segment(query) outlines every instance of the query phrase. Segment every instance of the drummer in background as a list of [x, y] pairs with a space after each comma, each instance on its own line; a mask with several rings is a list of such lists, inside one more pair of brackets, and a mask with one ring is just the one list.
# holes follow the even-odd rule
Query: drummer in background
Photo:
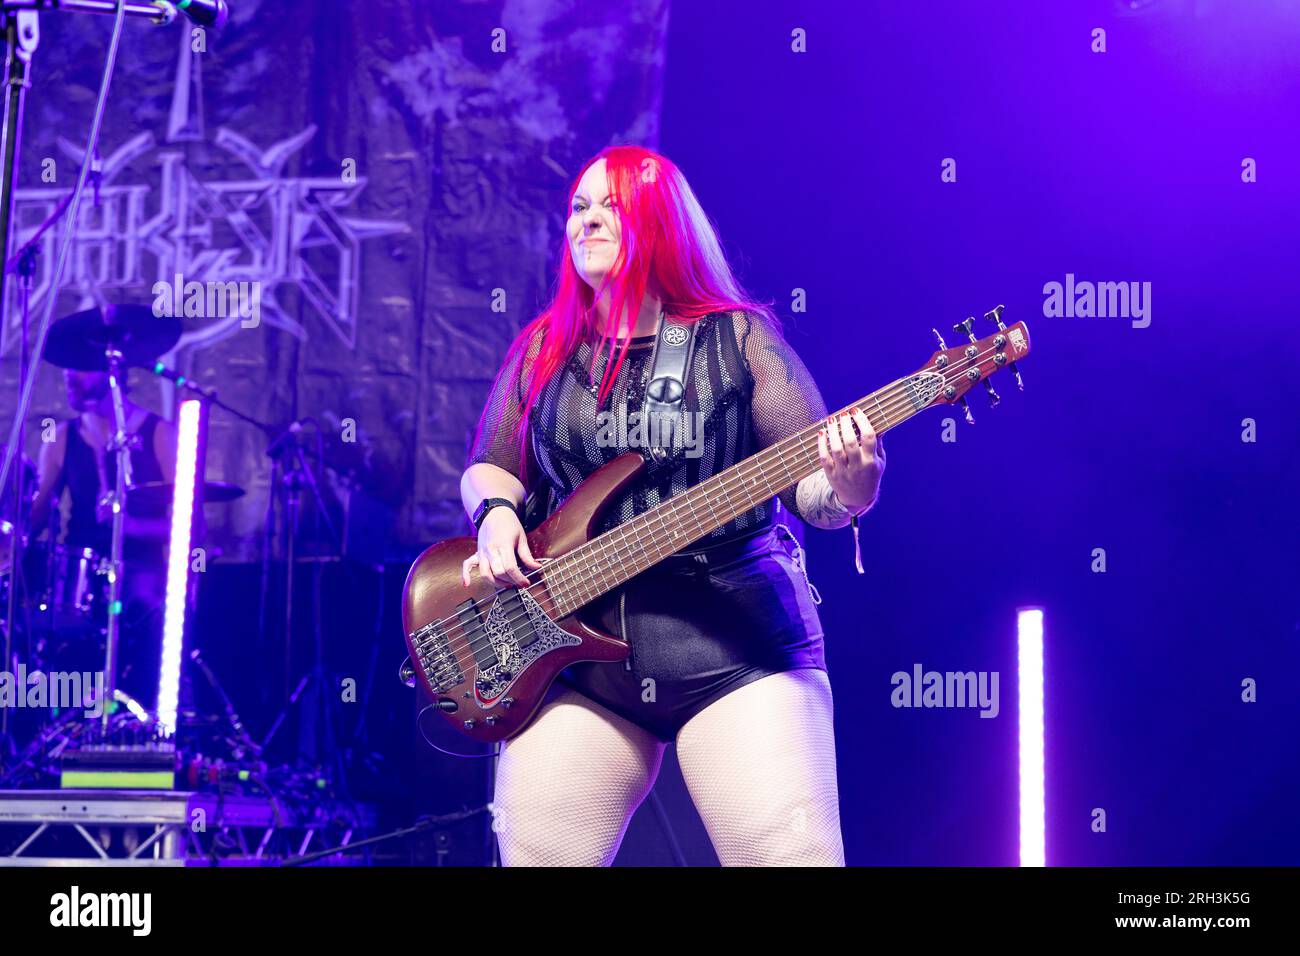
[[[108, 449], [116, 428], [107, 372], [63, 370], [68, 402], [78, 417], [58, 423], [53, 441], [41, 445], [38, 466], [38, 488], [31, 512], [31, 531], [34, 538], [49, 527], [53, 538], [52, 516], [59, 511], [64, 490], [68, 493], [70, 508], [64, 543], [67, 547], [90, 548], [105, 559], [111, 554], [112, 513], [109, 497], [116, 483], [116, 456]], [[154, 703], [165, 590], [166, 562], [170, 524], [164, 507], [151, 509], [131, 503], [128, 492], [128, 511], [124, 523], [123, 557], [124, 561], [121, 669], [118, 683], [149, 709]], [[174, 482], [178, 432], [173, 424], [123, 397], [128, 436], [131, 436], [131, 483]]]

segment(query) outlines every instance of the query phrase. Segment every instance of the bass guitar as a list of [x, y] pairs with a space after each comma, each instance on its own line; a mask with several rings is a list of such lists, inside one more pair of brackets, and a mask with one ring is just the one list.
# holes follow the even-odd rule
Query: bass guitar
[[988, 377], [1008, 366], [1021, 384], [1016, 363], [1030, 351], [1026, 324], [1003, 325], [1000, 306], [985, 315], [998, 330], [982, 339], [975, 336], [972, 317], [953, 327], [970, 338], [969, 345], [949, 349], [935, 331], [940, 347], [918, 371], [887, 384], [832, 415], [742, 461], [603, 534], [596, 533], [607, 506], [641, 474], [647, 462], [639, 452], [627, 452], [593, 472], [560, 507], [528, 535], [529, 548], [543, 567], [525, 572], [529, 585], [498, 588], [479, 576], [463, 587], [461, 564], [478, 549], [475, 537], [448, 539], [425, 550], [409, 570], [402, 602], [410, 669], [440, 714], [462, 733], [485, 744], [511, 738], [529, 725], [557, 674], [578, 661], [616, 662], [628, 657], [629, 644], [589, 625], [578, 614], [587, 604], [665, 558], [686, 547], [820, 469], [817, 435], [823, 426], [857, 406], [880, 435], [931, 406], [960, 403], [971, 421], [964, 394], [982, 381], [995, 405], [998, 398]]

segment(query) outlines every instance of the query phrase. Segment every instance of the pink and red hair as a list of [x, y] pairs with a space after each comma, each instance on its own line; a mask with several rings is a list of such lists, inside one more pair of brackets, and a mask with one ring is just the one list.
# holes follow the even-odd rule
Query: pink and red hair
[[[653, 290], [673, 317], [689, 324], [712, 312], [739, 309], [760, 313], [776, 321], [769, 307], [750, 299], [737, 282], [724, 255], [717, 233], [678, 167], [661, 154], [637, 145], [609, 146], [588, 161], [572, 182], [567, 195], [566, 217], [584, 173], [602, 158], [606, 163], [607, 187], [620, 223], [621, 241], [616, 259], [597, 291], [588, 286], [573, 263], [567, 234], [562, 238], [557, 290], [550, 304], [521, 330], [507, 352], [502, 371], [512, 366], [537, 333], [546, 332], [541, 347], [524, 381], [524, 399], [516, 438], [520, 443], [521, 470], [527, 471], [528, 416], [549, 380], [561, 370], [581, 341], [601, 338], [601, 348], [594, 350], [591, 373], [602, 349], [614, 354], [618, 317], [628, 305], [633, 308], [628, 327], [634, 324], [645, 292]], [[627, 339], [603, 374], [598, 395], [602, 403], [613, 386], [627, 352]], [[597, 295], [609, 291], [610, 307], [603, 329], [593, 308]]]

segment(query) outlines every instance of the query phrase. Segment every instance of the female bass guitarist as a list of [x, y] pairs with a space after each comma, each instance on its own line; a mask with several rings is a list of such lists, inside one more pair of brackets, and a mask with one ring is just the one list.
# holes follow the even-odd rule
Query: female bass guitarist
[[[825, 665], [822, 627], [806, 581], [779, 541], [775, 499], [770, 499], [592, 602], [583, 616], [632, 645], [627, 661], [575, 663], [561, 674], [532, 723], [501, 746], [494, 804], [502, 861], [507, 865], [609, 865], [633, 813], [655, 783], [666, 744], [674, 741], [685, 782], [723, 865], [843, 865], [832, 719], [832, 693]], [[746, 297], [724, 257], [717, 235], [679, 169], [666, 157], [636, 146], [607, 148], [588, 162], [569, 192], [568, 218], [555, 299], [515, 338], [489, 395], [461, 483], [463, 504], [478, 526], [477, 552], [463, 564], [463, 584], [476, 574], [502, 587], [527, 586], [526, 572], [539, 568], [518, 515], [529, 489], [547, 480], [562, 500], [596, 469], [629, 450], [630, 429], [609, 429], [610, 416], [631, 416], [643, 406], [652, 348], [664, 323], [694, 328], [681, 409], [698, 424], [699, 447], [676, 447], [610, 504], [605, 531], [828, 416], [821, 394], [768, 308]], [[819, 470], [778, 496], [784, 507], [818, 529], [842, 528], [874, 504], [884, 466], [883, 450], [866, 416], [857, 409], [821, 431]]]

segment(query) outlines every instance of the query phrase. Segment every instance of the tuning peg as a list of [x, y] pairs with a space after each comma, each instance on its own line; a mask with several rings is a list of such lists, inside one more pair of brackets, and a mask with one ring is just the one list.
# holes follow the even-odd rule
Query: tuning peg
[[957, 400], [961, 406], [965, 414], [965, 418], [966, 422], [973, 425], [975, 422], [967, 401], [964, 396]]
[[1000, 398], [994, 389], [990, 380], [985, 378], [983, 381], [988, 394], [990, 407], [994, 407], [1000, 402]]
[[973, 330], [974, 321], [974, 317], [969, 317], [964, 321], [953, 326], [954, 332], [965, 333], [973, 344], [979, 341]]
[[[1006, 332], [1006, 327], [1001, 319], [1005, 306], [1000, 304], [985, 314], [985, 318], [995, 322], [1000, 332]], [[1015, 378], [1018, 389], [1024, 391], [1024, 386], [1022, 377], [1015, 362], [1010, 362], [1009, 367]], [[1005, 337], [999, 335], [994, 344], [1000, 349], [1005, 343]], [[990, 392], [993, 392], [990, 385]]]
[[1001, 331], [1005, 331], [1005, 326], [1001, 318], [1002, 313], [1005, 309], [1005, 306], [1000, 304], [993, 309], [984, 314], [984, 318], [996, 324], [997, 328]]
[[947, 347], [942, 336], [936, 329], [932, 328], [932, 332], [935, 337], [940, 349], [946, 351]]

